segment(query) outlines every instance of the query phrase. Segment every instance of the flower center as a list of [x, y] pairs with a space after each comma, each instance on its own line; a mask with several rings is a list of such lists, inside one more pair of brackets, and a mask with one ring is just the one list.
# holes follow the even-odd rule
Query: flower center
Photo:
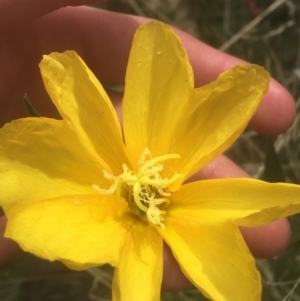
[[166, 212], [164, 209], [169, 205], [168, 197], [171, 195], [168, 188], [172, 184], [183, 176], [175, 173], [171, 178], [161, 178], [161, 172], [163, 171], [164, 167], [162, 163], [167, 160], [180, 158], [179, 154], [169, 154], [153, 158], [148, 148], [143, 151], [138, 163], [138, 171], [135, 173], [130, 170], [125, 164], [122, 165], [123, 169], [123, 173], [118, 176], [111, 175], [107, 171], [103, 171], [106, 178], [114, 182], [109, 189], [103, 189], [96, 185], [91, 186], [101, 194], [116, 194], [118, 199], [121, 199], [122, 195], [122, 188], [126, 185], [129, 190], [127, 199], [130, 209], [141, 218], [161, 227], [165, 228], [163, 223]]

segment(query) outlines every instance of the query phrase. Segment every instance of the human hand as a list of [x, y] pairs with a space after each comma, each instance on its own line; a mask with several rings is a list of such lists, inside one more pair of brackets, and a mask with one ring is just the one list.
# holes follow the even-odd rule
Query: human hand
[[[93, 3], [93, 1], [56, 0], [39, 5], [37, 0], [28, 1], [23, 0], [21, 7], [18, 0], [0, 0], [0, 58], [2, 67], [0, 71], [0, 96], [1, 124], [16, 118], [22, 117], [27, 115], [26, 109], [21, 104], [24, 92], [27, 92], [30, 98], [43, 116], [57, 117], [57, 113], [44, 90], [38, 67], [42, 54], [70, 49], [76, 50], [102, 82], [117, 83], [123, 84], [124, 80], [126, 65], [132, 38], [136, 28], [148, 20], [144, 18], [117, 14], [86, 7], [57, 9], [66, 5], [76, 5]], [[295, 108], [292, 98], [286, 90], [273, 80], [269, 91], [263, 103], [249, 125], [253, 129], [264, 134], [276, 134], [288, 128], [291, 124], [295, 115]], [[220, 52], [208, 46], [177, 30], [189, 55], [195, 74], [195, 87], [200, 86], [214, 80], [220, 73], [237, 64], [244, 62]], [[270, 225], [254, 229], [241, 229], [250, 249], [255, 256], [262, 257], [274, 256], [286, 246], [289, 236], [289, 227], [286, 220], [280, 220]], [[196, 175], [192, 179], [235, 177], [246, 177], [247, 174], [225, 157], [220, 156]], [[167, 246], [164, 251], [165, 259], [164, 287], [171, 290], [184, 288], [186, 281]], [[15, 245], [7, 240], [0, 242], [0, 263], [4, 263], [15, 256], [19, 251]], [[115, 93], [110, 93], [118, 111], [120, 109], [121, 97]], [[0, 226], [4, 229], [5, 220], [2, 218]], [[272, 238], [276, 235], [276, 241]], [[272, 122], [276, 119], [276, 124]]]

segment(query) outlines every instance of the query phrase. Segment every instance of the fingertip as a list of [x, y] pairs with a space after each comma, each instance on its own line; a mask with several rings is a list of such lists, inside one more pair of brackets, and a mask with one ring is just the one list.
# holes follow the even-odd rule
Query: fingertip
[[295, 119], [296, 115], [296, 103], [292, 95], [280, 84], [276, 80], [272, 79], [270, 85], [270, 86], [265, 98], [258, 109], [256, 113], [250, 122], [249, 125], [250, 128], [262, 134], [272, 135], [276, 135], [281, 133], [287, 130], [293, 123]]
[[248, 228], [240, 227], [241, 232], [252, 254], [257, 258], [270, 258], [275, 256], [279, 254], [286, 249], [289, 243], [290, 239], [290, 227], [289, 222], [285, 219], [281, 219], [269, 224], [255, 228]]

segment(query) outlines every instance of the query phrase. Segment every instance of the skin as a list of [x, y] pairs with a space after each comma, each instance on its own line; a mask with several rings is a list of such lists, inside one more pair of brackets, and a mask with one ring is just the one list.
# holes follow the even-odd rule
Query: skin
[[[91, 4], [96, 1], [86, 0], [57, 0], [45, 1], [33, 0], [0, 0], [0, 115], [0, 125], [17, 118], [29, 116], [21, 101], [25, 91], [42, 116], [59, 117], [44, 89], [39, 72], [38, 65], [42, 55], [55, 51], [61, 52], [70, 49], [76, 50], [86, 62], [91, 69], [102, 82], [117, 83], [123, 83], [132, 38], [137, 27], [149, 20], [145, 18], [118, 14], [81, 6], [74, 7], [80, 5]], [[249, 124], [250, 128], [262, 134], [278, 134], [288, 129], [293, 122], [296, 112], [293, 98], [280, 84], [272, 80], [269, 90], [259, 109]], [[237, 64], [245, 64], [245, 62], [208, 46], [195, 39], [187, 34], [175, 29], [182, 41], [188, 53], [195, 75], [195, 87], [203, 85], [212, 81], [222, 72]], [[290, 228], [286, 218], [265, 226], [257, 228], [241, 228], [242, 233], [251, 251], [255, 257], [271, 257], [281, 252], [288, 245], [290, 234]], [[220, 156], [191, 178], [190, 181], [213, 178], [249, 177], [246, 173], [224, 156]], [[178, 291], [186, 287], [188, 282], [181, 272], [169, 248], [165, 245], [164, 254], [164, 272], [163, 289], [171, 291]], [[0, 267], [12, 261], [20, 255], [21, 251], [15, 243], [3, 237], [6, 223], [6, 217], [0, 217]], [[120, 111], [121, 96], [111, 92], [111, 96], [117, 110]]]

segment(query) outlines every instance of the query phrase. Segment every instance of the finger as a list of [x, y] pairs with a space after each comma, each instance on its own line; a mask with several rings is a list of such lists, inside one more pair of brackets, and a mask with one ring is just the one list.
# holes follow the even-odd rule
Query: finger
[[[82, 52], [87, 53], [86, 58], [89, 62], [90, 57], [90, 65], [95, 67], [100, 79], [111, 82], [124, 83], [127, 60], [133, 35], [137, 28], [150, 20], [143, 18], [109, 13], [102, 11], [101, 15], [101, 19], [98, 17], [99, 11], [93, 11], [93, 26], [100, 29], [97, 33], [91, 32], [89, 36], [87, 45], [94, 45], [94, 47], [85, 48]], [[257, 113], [250, 123], [250, 127], [255, 130], [264, 134], [276, 134], [288, 128], [292, 123], [296, 113], [294, 100], [287, 90], [274, 80], [272, 80], [269, 91], [263, 103], [260, 107]], [[216, 79], [219, 74], [238, 64], [245, 64], [246, 62], [219, 51], [193, 38], [180, 30], [176, 30], [182, 41], [188, 53], [195, 75], [195, 86], [198, 87], [208, 83]], [[95, 35], [101, 36], [104, 41], [112, 41], [104, 47], [101, 39], [97, 39]], [[90, 31], [90, 27], [84, 28], [84, 32]], [[114, 59], [108, 61], [109, 56]], [[120, 28], [126, 28], [120, 32]], [[276, 115], [276, 123], [273, 122]], [[91, 13], [92, 10], [88, 9]]]
[[[288, 222], [285, 218], [264, 226], [255, 228], [240, 228], [240, 229], [249, 248], [253, 255], [258, 258], [268, 258], [277, 255], [287, 247], [290, 237], [290, 227]], [[199, 172], [189, 179], [189, 181], [193, 181], [206, 179], [223, 178], [227, 178], [250, 177], [247, 173], [236, 165], [224, 155], [218, 157]], [[241, 202], [243, 201], [241, 197]]]
[[290, 227], [289, 223], [287, 219], [281, 219], [267, 225], [255, 228], [248, 228], [240, 227], [240, 230], [252, 254], [257, 258], [271, 258], [279, 254], [284, 251], [287, 247], [290, 241]]
[[168, 245], [164, 244], [163, 254], [164, 260], [164, 262], [162, 288], [163, 291], [174, 292], [178, 292], [184, 290], [188, 286], [190, 282], [189, 281], [184, 275], [181, 270], [172, 253]]
[[[26, 44], [22, 59], [24, 69], [36, 71], [27, 76], [26, 91], [32, 91], [33, 96], [38, 83], [41, 87], [41, 82], [37, 79], [39, 75], [37, 66], [42, 54], [54, 51], [63, 51], [67, 49], [74, 49], [80, 54], [98, 77], [103, 81], [118, 83], [123, 83], [132, 38], [136, 29], [142, 24], [149, 21], [145, 18], [119, 14], [85, 7], [65, 8], [42, 17], [26, 29], [22, 27], [22, 36], [18, 36], [18, 41], [24, 41], [19, 45], [22, 53], [22, 48]], [[295, 114], [295, 106], [292, 96], [280, 85], [272, 80], [269, 91], [263, 103], [250, 124], [254, 130], [267, 134], [276, 134], [288, 128], [294, 120]], [[214, 49], [180, 31], [176, 30], [186, 48], [195, 73], [195, 85], [200, 86], [216, 78], [218, 74], [231, 67], [245, 62]], [[45, 98], [45, 94], [36, 94], [37, 99]], [[5, 41], [1, 44], [8, 47]], [[31, 77], [36, 79], [28, 81]], [[11, 58], [6, 62], [12, 62]]]
[[[292, 125], [296, 115], [296, 109], [295, 102], [291, 94], [279, 83], [272, 78], [269, 89], [265, 98], [258, 110], [250, 122], [249, 127], [250, 128], [260, 133], [274, 135], [286, 130]], [[238, 64], [248, 64], [248, 62], [219, 51], [189, 36], [185, 33], [181, 33], [181, 38], [188, 51], [191, 63], [192, 63], [195, 74], [195, 85], [200, 86], [208, 83], [216, 79], [219, 74], [229, 69]], [[276, 122], [274, 122], [274, 118], [276, 115]]]
[[11, 240], [4, 238], [3, 235], [5, 230], [7, 219], [3, 216], [1, 217], [0, 218], [0, 267], [11, 262], [17, 258], [23, 253], [17, 244]]

